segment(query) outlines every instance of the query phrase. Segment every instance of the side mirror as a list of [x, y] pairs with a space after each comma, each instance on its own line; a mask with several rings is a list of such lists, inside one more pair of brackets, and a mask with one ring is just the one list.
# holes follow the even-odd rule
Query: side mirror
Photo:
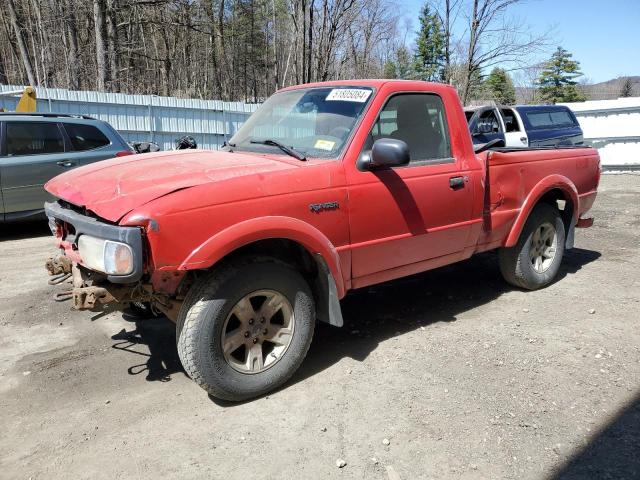
[[390, 138], [383, 138], [375, 141], [373, 145], [370, 157], [366, 163], [362, 166], [366, 170], [375, 170], [407, 165], [410, 160], [410, 154], [408, 145], [404, 141]]

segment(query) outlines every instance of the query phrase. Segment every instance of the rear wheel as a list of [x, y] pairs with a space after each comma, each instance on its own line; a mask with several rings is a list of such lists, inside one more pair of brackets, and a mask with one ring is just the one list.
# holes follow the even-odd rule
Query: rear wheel
[[527, 220], [516, 245], [509, 248], [502, 248], [499, 253], [500, 267], [502, 274], [506, 281], [515, 286], [531, 290], [542, 288], [552, 283], [559, 270], [564, 252], [565, 238], [564, 225], [558, 209], [548, 204], [539, 204], [534, 209]]
[[239, 401], [262, 395], [287, 381], [303, 361], [311, 342], [315, 324], [315, 312], [313, 298], [308, 285], [300, 273], [289, 266], [274, 260], [254, 259], [221, 266], [196, 282], [189, 292], [180, 312], [177, 324], [178, 352], [185, 369], [192, 379], [213, 396], [226, 400]]

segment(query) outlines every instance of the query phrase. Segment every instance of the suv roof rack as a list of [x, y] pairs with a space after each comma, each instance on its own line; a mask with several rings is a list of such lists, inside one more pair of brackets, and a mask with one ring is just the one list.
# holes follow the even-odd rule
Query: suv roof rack
[[78, 118], [90, 120], [96, 120], [95, 118], [87, 115], [77, 114], [54, 113], [32, 112], [10, 112], [0, 112], [0, 115], [5, 116], [31, 116], [51, 118]]

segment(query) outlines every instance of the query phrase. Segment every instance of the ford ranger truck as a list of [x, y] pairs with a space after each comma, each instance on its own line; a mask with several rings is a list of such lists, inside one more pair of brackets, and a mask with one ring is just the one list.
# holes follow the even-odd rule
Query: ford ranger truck
[[73, 287], [66, 292], [77, 309], [98, 309], [107, 303], [132, 304], [162, 313], [176, 323], [178, 352], [185, 370], [195, 382], [216, 398], [238, 401], [260, 396], [286, 382], [301, 364], [312, 340], [316, 320], [342, 327], [340, 300], [350, 291], [468, 259], [472, 254], [498, 249], [501, 272], [508, 283], [523, 289], [539, 289], [555, 281], [565, 250], [573, 246], [575, 228], [591, 226], [592, 219], [583, 217], [595, 201], [600, 174], [598, 151], [585, 147], [516, 149], [496, 148], [495, 142], [473, 147], [463, 108], [452, 86], [415, 81], [357, 80], [301, 85], [280, 90], [266, 101], [219, 151], [187, 150], [115, 158], [69, 171], [51, 180], [45, 187], [58, 201], [46, 204], [46, 212], [61, 255], [46, 262], [54, 284], [70, 277]]

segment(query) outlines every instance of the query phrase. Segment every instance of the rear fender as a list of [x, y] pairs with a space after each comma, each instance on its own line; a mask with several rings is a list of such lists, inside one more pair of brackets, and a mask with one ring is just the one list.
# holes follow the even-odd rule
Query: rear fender
[[567, 238], [571, 237], [570, 232], [574, 227], [577, 222], [579, 207], [579, 199], [577, 190], [572, 181], [564, 176], [555, 174], [546, 177], [539, 182], [529, 193], [525, 200], [506, 240], [505, 247], [512, 247], [516, 245], [525, 223], [533, 209], [544, 195], [551, 190], [558, 189], [562, 191], [566, 199], [571, 201], [573, 205], [572, 217], [569, 230], [567, 233]]
[[196, 248], [180, 265], [179, 270], [188, 270], [208, 268], [226, 256], [239, 248], [261, 240], [272, 239], [286, 239], [294, 241], [305, 247], [312, 256], [320, 255], [324, 261], [333, 278], [338, 297], [342, 298], [345, 294], [345, 284], [340, 264], [339, 256], [335, 248], [328, 238], [314, 227], [307, 223], [294, 218], [277, 216], [271, 216], [248, 220], [234, 225], [218, 233]]

